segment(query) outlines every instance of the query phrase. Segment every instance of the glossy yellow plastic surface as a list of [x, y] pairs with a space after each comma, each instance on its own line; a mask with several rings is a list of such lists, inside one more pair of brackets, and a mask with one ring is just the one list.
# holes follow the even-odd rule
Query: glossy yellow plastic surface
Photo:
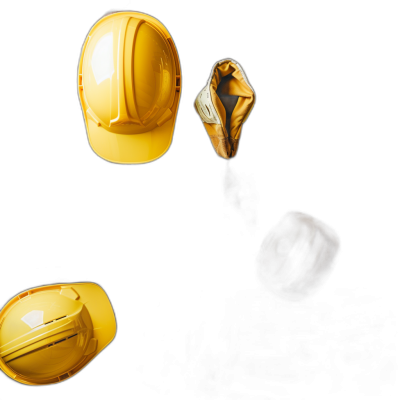
[[93, 150], [101, 157], [109, 161], [119, 163], [144, 163], [157, 159], [167, 151], [171, 143], [180, 96], [181, 80], [179, 58], [173, 41], [165, 27], [156, 19], [148, 15], [135, 12], [119, 12], [105, 16], [96, 23], [90, 31], [84, 43], [79, 64], [78, 79], [78, 89], [86, 125], [89, 142]]
[[18, 295], [7, 303], [0, 313], [0, 368], [11, 378], [22, 383], [32, 385], [42, 385], [60, 382], [72, 376], [84, 367], [114, 339], [116, 332], [116, 320], [111, 304], [105, 292], [99, 285], [92, 283], [76, 283], [45, 286], [30, 289]]

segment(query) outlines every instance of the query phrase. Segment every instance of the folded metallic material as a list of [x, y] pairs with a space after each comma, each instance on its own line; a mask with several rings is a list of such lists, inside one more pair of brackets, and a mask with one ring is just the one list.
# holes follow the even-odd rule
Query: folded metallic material
[[218, 62], [213, 66], [211, 74], [206, 86], [198, 95], [195, 102], [195, 107], [202, 120], [213, 145], [218, 155], [227, 159], [234, 157], [236, 155], [243, 124], [248, 117], [255, 103], [255, 93], [239, 63], [231, 59], [226, 59]]

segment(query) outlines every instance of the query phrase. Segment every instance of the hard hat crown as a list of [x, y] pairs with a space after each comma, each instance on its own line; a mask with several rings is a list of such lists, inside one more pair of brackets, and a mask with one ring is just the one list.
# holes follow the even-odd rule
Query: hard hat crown
[[90, 108], [86, 111], [99, 125], [115, 133], [130, 134], [146, 132], [161, 124], [162, 119], [172, 114], [169, 108], [174, 103], [176, 74], [175, 61], [168, 41], [155, 26], [141, 18], [123, 14], [116, 14], [110, 16], [94, 30], [86, 46], [82, 69], [82, 84], [86, 103]]

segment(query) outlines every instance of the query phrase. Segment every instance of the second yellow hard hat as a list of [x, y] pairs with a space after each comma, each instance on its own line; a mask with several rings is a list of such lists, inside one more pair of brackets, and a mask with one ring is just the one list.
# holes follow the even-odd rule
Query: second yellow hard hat
[[40, 385], [56, 383], [67, 379], [82, 369], [112, 341], [116, 333], [116, 321], [110, 301], [102, 288], [95, 283], [75, 283], [44, 286], [31, 289], [21, 293], [10, 300], [0, 312], [0, 368], [10, 377], [19, 382], [31, 385]]

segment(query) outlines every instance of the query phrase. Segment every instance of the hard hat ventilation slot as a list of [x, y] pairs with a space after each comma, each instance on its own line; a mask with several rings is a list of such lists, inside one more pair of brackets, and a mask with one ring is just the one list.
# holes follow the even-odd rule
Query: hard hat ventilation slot
[[29, 292], [24, 292], [26, 293], [23, 293], [18, 296], [20, 300], [21, 299], [27, 297], [29, 294]]
[[61, 375], [58, 377], [59, 381], [65, 380], [66, 379], [70, 377], [69, 373], [64, 373], [66, 374]]
[[63, 316], [58, 318], [54, 320], [52, 320], [50, 321], [45, 323], [44, 325], [47, 325], [62, 319], [66, 318], [68, 316]]
[[78, 335], [79, 334], [76, 334], [72, 335], [66, 338], [62, 339], [43, 347], [44, 348], [53, 346], [59, 343], [63, 342], [72, 338]]
[[180, 91], [181, 83], [181, 78], [180, 76], [176, 76], [176, 91]]
[[65, 341], [75, 336], [77, 336], [77, 334], [73, 334], [75, 335], [72, 335], [66, 338], [61, 339], [53, 343], [49, 344], [46, 346], [44, 346], [44, 348], [46, 347], [50, 347]]
[[75, 334], [68, 337], [57, 341], [40, 347], [36, 349], [21, 355], [15, 358], [13, 358], [7, 361], [7, 363], [8, 363], [15, 360], [16, 359], [26, 356], [39, 351], [42, 350], [46, 349], [53, 346], [72, 338], [78, 335], [79, 334]]

